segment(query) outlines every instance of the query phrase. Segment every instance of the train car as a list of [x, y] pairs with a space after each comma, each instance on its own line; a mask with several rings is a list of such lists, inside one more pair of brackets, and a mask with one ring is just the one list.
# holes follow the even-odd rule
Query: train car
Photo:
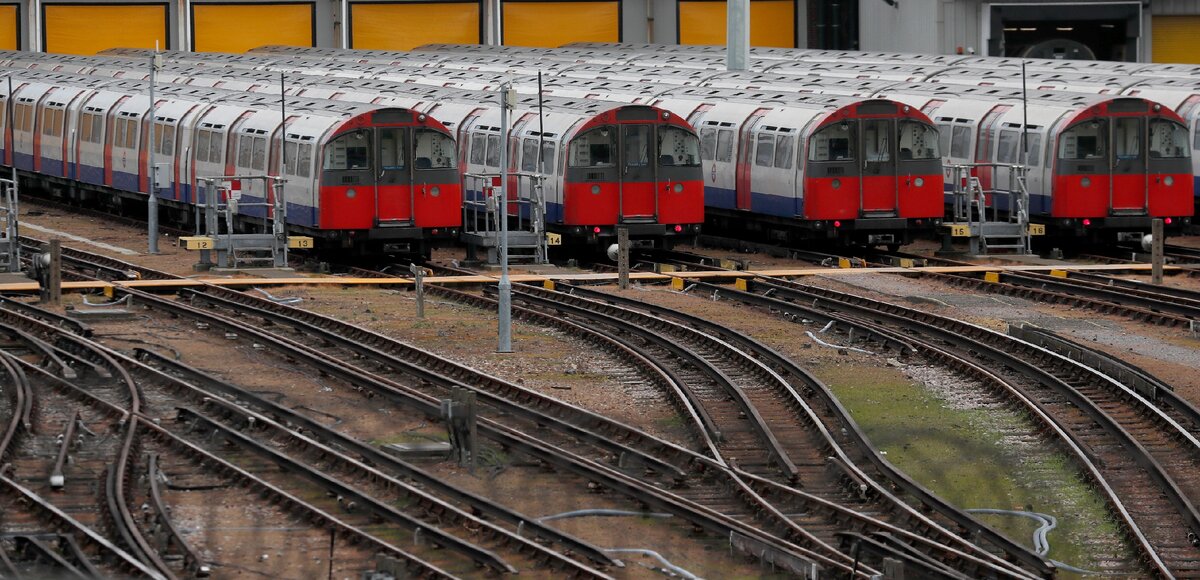
[[[289, 99], [287, 126], [282, 126], [277, 99], [239, 92], [164, 84], [158, 88], [154, 150], [160, 177], [154, 189], [167, 211], [183, 219], [192, 215], [192, 204], [207, 201], [202, 176], [274, 174], [288, 179], [284, 189], [290, 229], [316, 237], [326, 247], [352, 248], [361, 252], [396, 250], [427, 251], [430, 241], [455, 237], [461, 224], [461, 189], [452, 134], [431, 116], [406, 109], [358, 103]], [[131, 203], [140, 208], [151, 191], [147, 83], [136, 80], [104, 80], [93, 76], [9, 69], [13, 85], [13, 131], [5, 133], [5, 158], [32, 184], [86, 204], [116, 207]], [[247, 181], [241, 197], [246, 202], [268, 200], [273, 194]], [[249, 228], [263, 208], [245, 208], [243, 224]]]

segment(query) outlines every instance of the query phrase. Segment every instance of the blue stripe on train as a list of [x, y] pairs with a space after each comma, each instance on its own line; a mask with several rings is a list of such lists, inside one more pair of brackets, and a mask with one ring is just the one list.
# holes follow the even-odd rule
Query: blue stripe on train
[[[311, 227], [317, 227], [317, 213], [316, 208], [306, 205], [287, 202], [287, 223]], [[253, 206], [249, 207], [239, 206], [239, 214], [254, 217], [263, 217], [266, 212], [266, 206]], [[266, 199], [242, 193], [241, 198], [242, 203], [263, 203]]]
[[[751, 211], [762, 214], [786, 218], [793, 218], [803, 214], [803, 199], [795, 197], [762, 193], [751, 191]], [[705, 206], [726, 209], [736, 209], [736, 193], [734, 189], [716, 187], [705, 185]]]

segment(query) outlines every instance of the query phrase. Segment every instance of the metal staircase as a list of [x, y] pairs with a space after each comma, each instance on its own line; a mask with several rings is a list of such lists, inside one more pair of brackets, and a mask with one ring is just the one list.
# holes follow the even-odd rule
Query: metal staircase
[[3, 204], [0, 208], [0, 219], [3, 219], [4, 226], [0, 233], [0, 272], [18, 272], [22, 270], [22, 265], [20, 260], [18, 179], [15, 167], [10, 178], [0, 178], [0, 186]]
[[[487, 265], [498, 265], [500, 261], [501, 219], [507, 219], [508, 259], [510, 263], [548, 264], [548, 238], [545, 226], [545, 206], [543, 185], [546, 175], [535, 173], [514, 172], [509, 174], [510, 184], [516, 187], [516, 194], [510, 196], [500, 184], [501, 176], [497, 173], [466, 174], [463, 208], [463, 239], [467, 245], [467, 261], [477, 261], [480, 249], [484, 250]], [[506, 204], [499, 201], [507, 196]], [[506, 211], [501, 209], [501, 205], [507, 205]]]
[[[947, 166], [952, 177], [952, 221], [942, 224], [946, 246], [952, 238], [967, 238], [970, 254], [980, 256], [1004, 252], [1024, 255], [1031, 254], [1031, 236], [1044, 234], [1044, 226], [1030, 223], [1030, 204], [1026, 181], [1026, 167], [1021, 165], [992, 163], [978, 163]], [[995, 183], [986, 190], [977, 174], [981, 168], [995, 173], [995, 169], [1007, 169], [1008, 178], [1003, 189]]]

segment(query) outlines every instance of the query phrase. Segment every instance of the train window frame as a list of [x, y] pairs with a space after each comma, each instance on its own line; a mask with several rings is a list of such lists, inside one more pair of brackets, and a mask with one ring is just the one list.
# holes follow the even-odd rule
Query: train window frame
[[[366, 130], [358, 129], [337, 136], [326, 144], [323, 153], [322, 171], [368, 171], [372, 170], [371, 155], [371, 139], [369, 134]], [[364, 158], [365, 166], [352, 166], [350, 162], [350, 147], [345, 146], [343, 141], [348, 142], [354, 138], [359, 138], [365, 142], [354, 148], [366, 150]], [[340, 145], [345, 149], [339, 160], [336, 149]]]
[[1037, 132], [1027, 132], [1025, 147], [1027, 148], [1026, 165], [1033, 167], [1039, 167], [1041, 164], [1041, 154], [1042, 134]]
[[92, 143], [92, 124], [91, 119], [94, 115], [91, 113], [81, 113], [79, 125], [79, 140], [86, 143]]
[[196, 130], [195, 142], [193, 152], [193, 157], [196, 163], [205, 163], [209, 162], [209, 149], [212, 136], [212, 132], [205, 129]]
[[298, 158], [298, 164], [297, 173], [300, 177], [307, 178], [311, 177], [311, 168], [313, 164], [312, 155], [313, 149], [313, 145], [309, 143], [304, 143], [299, 147]]
[[[1158, 159], [1169, 159], [1190, 158], [1191, 154], [1186, 126], [1170, 119], [1160, 118], [1150, 118], [1148, 125], [1148, 131], [1149, 141], [1147, 149], [1151, 158]], [[1173, 155], [1164, 155], [1158, 146], [1158, 141], [1155, 135], [1155, 128], [1163, 126], [1170, 127], [1174, 129], [1171, 133], [1175, 138], [1176, 143], [1174, 146], [1180, 149]], [[1178, 137], [1183, 136], [1181, 143]]]
[[949, 157], [957, 159], [970, 159], [970, 150], [973, 132], [972, 127], [967, 125], [953, 125], [950, 143], [950, 153]]
[[220, 131], [211, 131], [211, 136], [209, 144], [208, 158], [211, 163], [225, 164], [225, 150], [226, 134]]
[[624, 167], [649, 167], [653, 164], [650, 153], [651, 143], [653, 139], [654, 125], [637, 123], [621, 125], [622, 138], [619, 144], [621, 152], [620, 160]]
[[537, 167], [537, 160], [538, 140], [531, 138], [526, 138], [522, 140], [521, 155], [521, 163], [520, 168], [522, 172], [534, 172]]
[[[830, 123], [814, 131], [808, 139], [808, 161], [813, 162], [823, 163], [828, 162], [854, 162], [857, 158], [857, 123], [843, 122], [837, 123]], [[828, 137], [825, 132], [845, 132], [845, 136], [837, 136], [836, 141], [845, 141], [845, 156], [835, 157], [832, 150], [832, 145], [835, 138]]]
[[293, 140], [289, 140], [284, 142], [283, 146], [285, 166], [284, 171], [290, 175], [297, 175], [299, 143]]
[[[941, 130], [937, 126], [911, 119], [900, 119], [897, 125], [897, 160], [902, 161], [921, 161], [942, 159], [941, 143], [943, 139]], [[916, 133], [910, 135], [914, 139], [910, 142], [905, 144], [905, 136], [908, 128], [915, 128], [923, 130], [919, 145], [916, 141]], [[924, 144], [931, 131], [936, 137], [932, 143], [933, 147], [919, 147]], [[908, 150], [908, 159], [903, 153]]]
[[762, 167], [773, 167], [775, 154], [776, 136], [774, 133], [763, 132], [758, 134], [755, 140], [755, 165]]
[[473, 165], [483, 165], [486, 153], [486, 139], [484, 133], [476, 132], [470, 135], [469, 144], [470, 142], [470, 150], [468, 158], [469, 163]]
[[499, 168], [501, 161], [501, 140], [499, 134], [486, 134], [486, 152], [484, 165], [490, 167]]
[[[452, 137], [443, 132], [429, 128], [418, 127], [412, 130], [413, 168], [418, 171], [430, 170], [457, 169], [456, 145]], [[428, 167], [422, 167], [421, 159], [426, 159], [430, 162]], [[428, 145], [428, 156], [422, 155], [425, 150]]]
[[[1083, 121], [1070, 126], [1060, 133], [1057, 155], [1060, 160], [1108, 159], [1108, 125], [1106, 119], [1094, 119], [1089, 121]], [[1093, 146], [1090, 150], [1095, 153], [1091, 155], [1079, 156], [1080, 148], [1078, 135], [1073, 135], [1074, 132], [1081, 129], [1096, 129], [1096, 135], [1091, 142]]]
[[730, 129], [718, 129], [717, 148], [716, 154], [717, 156], [716, 162], [729, 163], [733, 161], [734, 130]]
[[[893, 159], [890, 140], [893, 126], [891, 119], [865, 119], [859, 122], [862, 138], [862, 143], [864, 147], [863, 155], [867, 163], [891, 163]], [[882, 131], [878, 131], [873, 140], [869, 141], [868, 135], [876, 132], [876, 128], [882, 128]]]
[[[698, 136], [680, 127], [665, 125], [658, 128], [656, 139], [657, 162], [659, 166], [697, 167], [701, 166], [700, 140]], [[663, 162], [664, 159], [670, 159], [669, 164]]]
[[[376, 158], [381, 171], [405, 171], [408, 167], [409, 142], [410, 136], [406, 127], [378, 127], [377, 132]], [[392, 148], [387, 150], [384, 143], [393, 143]]]
[[266, 171], [268, 158], [267, 151], [267, 141], [265, 137], [253, 137], [253, 147], [250, 167], [255, 170]]
[[555, 163], [557, 156], [557, 145], [554, 141], [544, 140], [542, 147], [542, 173], [551, 174], [557, 173], [557, 167]]
[[[1145, 149], [1142, 145], [1144, 126], [1142, 117], [1116, 117], [1112, 127], [1113, 153], [1116, 160], [1136, 160], [1141, 158]], [[1132, 142], [1127, 138], [1118, 137], [1133, 137]], [[1127, 129], [1132, 125], [1132, 130]]]
[[1012, 129], [1001, 129], [998, 133], [998, 140], [996, 150], [996, 162], [1001, 163], [1017, 164], [1020, 160], [1020, 131]]
[[715, 160], [717, 145], [717, 129], [705, 127], [701, 129], [700, 136], [700, 155], [702, 160], [711, 161]]
[[246, 135], [240, 135], [239, 140], [236, 166], [249, 168], [250, 166], [253, 148], [253, 137]]
[[774, 161], [774, 167], [781, 169], [792, 169], [792, 159], [795, 155], [795, 137], [792, 135], [778, 135], [776, 141], [776, 145]]
[[174, 145], [176, 128], [174, 124], [166, 123], [160, 127], [158, 134], [162, 136], [159, 139], [160, 153], [167, 156], [174, 156]]
[[[618, 152], [617, 131], [614, 127], [604, 126], [587, 130], [574, 136], [568, 147], [568, 166], [577, 168], [598, 167], [609, 168], [616, 167], [618, 162]], [[598, 135], [602, 138], [607, 139], [607, 143], [592, 143], [592, 135]], [[605, 161], [601, 163], [594, 162], [597, 155], [602, 150], [605, 154]], [[586, 156], [586, 160], [582, 160]]]

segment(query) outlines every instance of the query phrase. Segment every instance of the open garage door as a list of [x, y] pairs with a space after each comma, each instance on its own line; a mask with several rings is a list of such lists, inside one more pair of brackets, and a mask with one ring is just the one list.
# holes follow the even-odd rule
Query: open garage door
[[166, 4], [99, 4], [43, 4], [43, 48], [46, 52], [76, 54], [94, 54], [100, 51], [117, 47], [140, 48], [169, 48], [168, 13]]
[[359, 2], [350, 4], [350, 29], [351, 47], [355, 49], [398, 50], [408, 50], [425, 44], [438, 43], [477, 44], [481, 42], [481, 7], [477, 0], [465, 2], [411, 2], [393, 3]]
[[315, 46], [315, 4], [308, 2], [297, 3], [197, 3], [192, 5], [193, 50], [199, 52], [243, 52], [262, 45]]
[[555, 47], [572, 42], [617, 42], [621, 41], [620, 28], [621, 15], [619, 2], [604, 0], [594, 1], [585, 0], [564, 2], [544, 1], [503, 1], [503, 44], [518, 46]]
[[6, 5], [0, 5], [0, 50], [20, 50], [20, 10], [18, 5], [14, 4], [8, 4]]
[[[686, 45], [722, 45], [726, 44], [727, 5], [726, 1], [698, 0], [685, 0], [677, 3], [678, 11], [679, 43]], [[751, 20], [750, 40], [751, 46], [773, 47], [796, 47], [796, 6], [793, 0], [750, 0]]]
[[1152, 20], [1152, 60], [1157, 63], [1173, 63], [1200, 64], [1200, 16], [1163, 16], [1155, 15]]

